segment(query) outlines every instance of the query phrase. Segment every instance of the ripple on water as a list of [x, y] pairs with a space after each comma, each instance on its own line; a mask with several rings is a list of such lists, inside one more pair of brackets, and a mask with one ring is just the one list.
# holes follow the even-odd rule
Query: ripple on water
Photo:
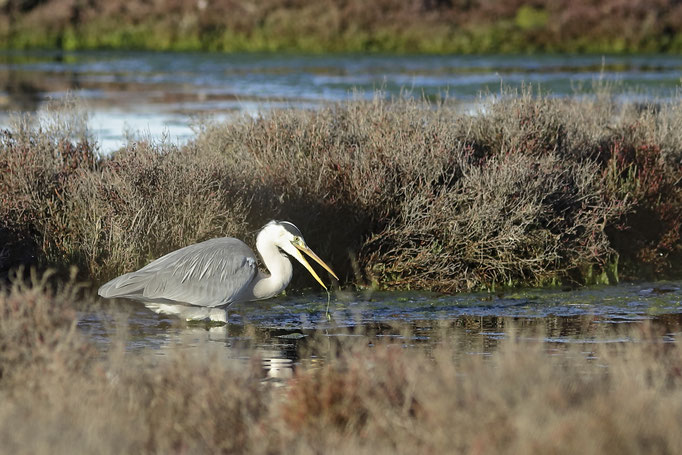
[[430, 349], [441, 343], [455, 343], [459, 353], [488, 356], [512, 331], [519, 342], [543, 341], [551, 345], [621, 343], [636, 342], [622, 333], [624, 328], [647, 321], [661, 328], [661, 342], [677, 342], [682, 331], [682, 283], [636, 284], [584, 288], [567, 292], [554, 289], [516, 292], [501, 296], [479, 293], [449, 296], [430, 293], [397, 293], [393, 292], [341, 293], [341, 298], [332, 304], [332, 322], [325, 318], [326, 295], [310, 294], [282, 297], [268, 301], [241, 304], [230, 309], [228, 326], [220, 327], [187, 325], [171, 318], [160, 317], [134, 302], [114, 302], [97, 311], [82, 311], [79, 325], [105, 353], [116, 338], [116, 321], [125, 320], [127, 350], [150, 350], [161, 355], [168, 346], [180, 346], [187, 350], [201, 348], [207, 342], [219, 347], [231, 358], [247, 361], [256, 353], [261, 359], [268, 378], [275, 380], [287, 377], [300, 362], [324, 363], [327, 353], [312, 348], [320, 340], [355, 340], [362, 343], [387, 342], [410, 348]]
[[32, 112], [42, 110], [50, 99], [61, 99], [69, 93], [83, 99], [91, 115], [90, 127], [105, 154], [125, 145], [127, 133], [146, 135], [156, 140], [165, 135], [175, 141], [183, 141], [194, 135], [191, 126], [195, 117], [209, 115], [224, 119], [239, 114], [253, 115], [274, 108], [296, 107], [309, 109], [327, 102], [345, 100], [352, 96], [370, 98], [378, 87], [389, 97], [412, 94], [457, 102], [463, 112], [479, 112], [482, 106], [477, 101], [480, 93], [498, 93], [501, 84], [518, 88], [531, 83], [556, 96], [581, 96], [593, 89], [591, 81], [611, 82], [616, 98], [639, 102], [655, 96], [674, 97], [678, 91], [682, 58], [674, 55], [583, 56], [579, 55], [467, 56], [305, 55], [144, 52], [97, 51], [70, 52], [57, 51], [0, 51], [0, 74], [12, 81], [13, 90], [0, 90], [0, 127], [6, 126], [11, 111]]

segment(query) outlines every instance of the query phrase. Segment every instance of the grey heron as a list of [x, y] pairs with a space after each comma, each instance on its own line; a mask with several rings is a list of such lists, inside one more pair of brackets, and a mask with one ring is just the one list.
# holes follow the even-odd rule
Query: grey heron
[[256, 256], [251, 248], [238, 239], [228, 237], [216, 238], [179, 249], [157, 259], [138, 270], [118, 277], [101, 286], [97, 293], [104, 298], [125, 298], [140, 301], [148, 308], [156, 313], [169, 314], [189, 320], [209, 320], [227, 322], [226, 309], [231, 303], [266, 299], [279, 294], [289, 283], [292, 277], [292, 264], [283, 251], [300, 262], [326, 290], [327, 287], [301, 253], [305, 253], [319, 264], [338, 280], [332, 269], [307, 246], [299, 229], [288, 221], [271, 221], [262, 228], [257, 237], [256, 247], [270, 273], [264, 273], [258, 269]]

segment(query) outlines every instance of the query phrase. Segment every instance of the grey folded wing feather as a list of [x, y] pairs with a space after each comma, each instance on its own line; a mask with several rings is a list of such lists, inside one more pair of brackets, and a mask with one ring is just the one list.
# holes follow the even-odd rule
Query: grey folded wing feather
[[100, 287], [98, 293], [103, 297], [122, 297], [149, 302], [175, 302], [207, 307], [217, 307], [231, 303], [245, 290], [257, 274], [257, 261], [254, 253], [247, 245], [235, 238], [218, 238], [188, 246], [170, 253], [154, 261], [137, 271], [126, 274], [114, 279]]

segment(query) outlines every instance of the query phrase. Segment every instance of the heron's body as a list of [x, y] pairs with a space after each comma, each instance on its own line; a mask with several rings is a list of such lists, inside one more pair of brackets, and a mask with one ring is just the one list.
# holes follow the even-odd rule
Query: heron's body
[[264, 273], [258, 269], [256, 255], [246, 244], [235, 238], [216, 238], [182, 248], [157, 259], [139, 270], [118, 277], [101, 286], [98, 292], [104, 298], [126, 298], [143, 302], [147, 308], [157, 313], [170, 314], [189, 320], [211, 319], [217, 321], [226, 322], [226, 308], [233, 303], [271, 298], [281, 292], [291, 280], [293, 269], [289, 258], [281, 253], [280, 248], [299, 260], [324, 287], [324, 285], [298, 250], [304, 251], [333, 274], [331, 269], [305, 245], [299, 230], [290, 222], [273, 222], [267, 224], [258, 235], [256, 246], [270, 274]]

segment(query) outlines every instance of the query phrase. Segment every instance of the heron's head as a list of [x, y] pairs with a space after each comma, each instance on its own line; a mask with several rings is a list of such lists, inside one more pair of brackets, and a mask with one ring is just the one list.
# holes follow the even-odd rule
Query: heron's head
[[327, 288], [323, 282], [301, 253], [303, 252], [319, 264], [335, 278], [338, 280], [338, 278], [328, 265], [313, 252], [307, 245], [299, 229], [292, 223], [285, 221], [273, 221], [267, 223], [258, 235], [257, 243], [265, 242], [272, 243], [301, 263], [326, 290]]

